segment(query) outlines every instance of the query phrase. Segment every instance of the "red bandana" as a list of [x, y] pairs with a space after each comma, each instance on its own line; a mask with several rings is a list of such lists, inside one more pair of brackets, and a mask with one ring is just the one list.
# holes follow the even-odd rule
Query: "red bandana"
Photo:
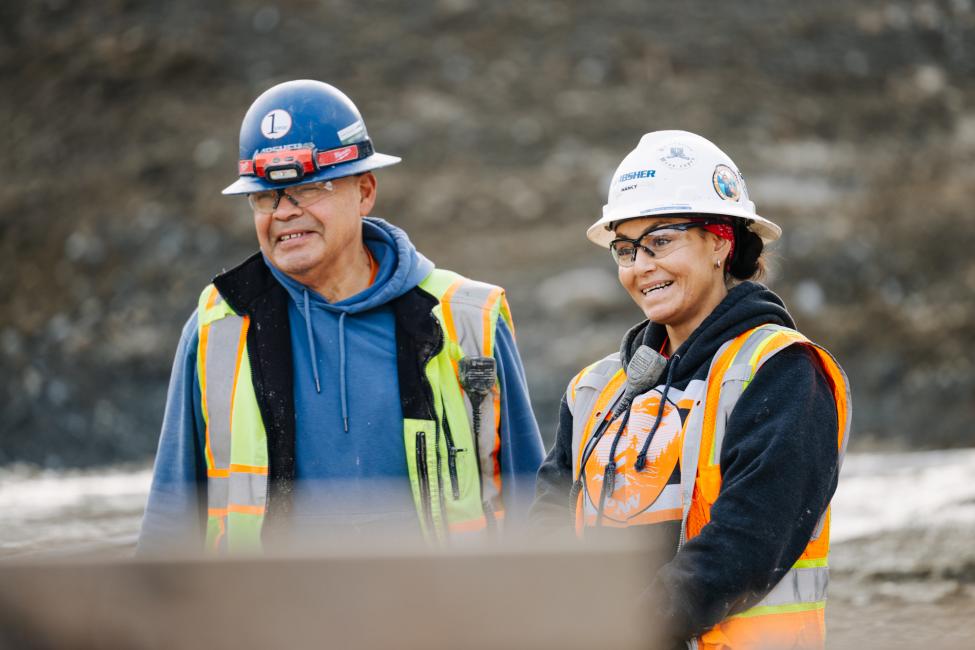
[[[703, 229], [729, 241], [731, 245], [728, 255], [726, 259], [730, 261], [734, 253], [735, 241], [733, 228], [730, 224], [724, 223], [710, 224], [703, 226]], [[695, 222], [702, 221], [706, 218], [699, 217], [690, 219]]]

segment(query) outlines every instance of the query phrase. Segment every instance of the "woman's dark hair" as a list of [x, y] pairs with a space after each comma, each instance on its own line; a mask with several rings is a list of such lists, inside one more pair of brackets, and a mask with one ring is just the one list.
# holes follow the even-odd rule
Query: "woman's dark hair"
[[747, 228], [747, 222], [743, 219], [733, 219], [733, 225], [735, 240], [735, 249], [727, 269], [729, 274], [739, 280], [759, 280], [765, 276], [766, 266], [763, 254], [764, 245], [762, 239], [756, 234]]

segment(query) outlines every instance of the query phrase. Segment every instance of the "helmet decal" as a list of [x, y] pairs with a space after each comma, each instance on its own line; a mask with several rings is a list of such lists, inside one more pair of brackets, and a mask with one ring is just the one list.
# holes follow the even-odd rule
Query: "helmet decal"
[[689, 167], [694, 163], [695, 159], [693, 149], [687, 145], [681, 142], [674, 142], [667, 146], [660, 149], [665, 155], [659, 159], [669, 167], [675, 169], [680, 169]]
[[365, 137], [365, 126], [363, 121], [361, 119], [338, 131], [337, 134], [341, 142], [345, 144], [356, 141]]
[[613, 239], [612, 225], [628, 219], [692, 213], [713, 215], [741, 220], [767, 244], [778, 239], [783, 233], [778, 225], [756, 213], [755, 203], [751, 200], [745, 179], [731, 158], [708, 139], [688, 131], [676, 130], [662, 130], [645, 133], [635, 148], [626, 155], [610, 177], [601, 216], [587, 230], [587, 237], [599, 246], [608, 247]]
[[736, 173], [728, 165], [719, 164], [715, 168], [712, 178], [714, 189], [721, 198], [728, 201], [738, 201], [741, 196], [741, 184]]
[[352, 100], [334, 86], [316, 80], [300, 79], [280, 83], [268, 89], [254, 100], [242, 120], [239, 138], [237, 180], [222, 191], [226, 195], [236, 195], [313, 182], [321, 182], [383, 168], [400, 162], [400, 158], [376, 152], [368, 136], [366, 124]]
[[261, 122], [261, 129], [262, 133], [266, 138], [273, 139], [277, 139], [282, 137], [290, 131], [292, 124], [292, 117], [287, 111], [280, 109], [274, 109], [265, 115]]

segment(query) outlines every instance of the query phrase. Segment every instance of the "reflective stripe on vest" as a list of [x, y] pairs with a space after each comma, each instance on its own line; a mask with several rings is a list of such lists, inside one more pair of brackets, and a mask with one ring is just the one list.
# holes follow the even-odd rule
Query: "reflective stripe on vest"
[[[710, 509], [720, 493], [720, 454], [728, 420], [738, 400], [761, 366], [776, 353], [793, 344], [807, 345], [814, 351], [832, 386], [837, 407], [839, 461], [841, 465], [847, 444], [850, 422], [850, 394], [846, 376], [830, 354], [794, 330], [780, 326], [766, 325], [755, 328], [724, 344], [713, 358], [706, 383], [697, 386], [687, 385], [682, 398], [691, 405], [685, 421], [680, 463], [682, 469], [679, 502], [682, 506], [681, 542], [698, 534], [710, 518]], [[820, 647], [823, 643], [825, 631], [824, 611], [828, 579], [829, 513], [827, 508], [802, 556], [765, 597], [752, 608], [727, 618], [695, 642], [692, 646], [705, 648], [734, 647], [793, 647]], [[589, 436], [622, 392], [625, 381], [618, 355], [612, 355], [583, 370], [570, 384], [566, 396], [573, 418], [573, 465], [575, 476], [579, 476], [579, 456]], [[581, 507], [577, 507], [577, 529], [580, 525]], [[696, 467], [698, 472], [690, 472], [685, 468]]]
[[[419, 423], [415, 421], [404, 426], [408, 455], [413, 451], [415, 462], [410, 464], [411, 482], [415, 485], [414, 495], [423, 528], [428, 537], [444, 540], [443, 514], [451, 534], [476, 532], [505, 518], [502, 497], [500, 453], [500, 387], [496, 380], [489, 396], [481, 400], [478, 411], [480, 434], [475, 445], [472, 427], [474, 414], [471, 401], [460, 385], [458, 366], [460, 358], [478, 356], [493, 357], [497, 319], [502, 317], [514, 335], [514, 330], [503, 288], [471, 280], [450, 271], [435, 269], [418, 287], [437, 298], [439, 303], [434, 312], [445, 333], [443, 349], [426, 365], [425, 373], [434, 391], [435, 409], [440, 419], [424, 437], [434, 433], [439, 441], [437, 446], [427, 444], [427, 466], [442, 469], [438, 481], [428, 481], [430, 497], [424, 501], [419, 478], [414, 480], [417, 439]], [[449, 464], [451, 460], [445, 433], [444, 418], [457, 452], [455, 458], [460, 485], [454, 490]]]
[[[487, 525], [484, 502], [502, 518], [499, 451], [499, 389], [496, 383], [492, 399], [482, 400], [480, 455], [475, 454], [470, 419], [471, 407], [459, 384], [456, 372], [458, 360], [464, 355], [494, 355], [494, 328], [502, 315], [511, 328], [508, 307], [501, 288], [471, 281], [448, 271], [435, 270], [419, 286], [441, 302], [434, 310], [446, 333], [441, 352], [428, 361], [424, 370], [433, 394], [436, 421], [404, 419], [404, 436], [409, 478], [422, 529], [429, 539], [444, 540], [448, 532], [458, 534], [483, 530]], [[211, 284], [201, 295], [198, 310], [199, 331], [198, 364], [203, 415], [206, 425], [206, 459], [208, 479], [207, 549], [218, 551], [260, 550], [260, 535], [266, 506], [268, 463], [267, 438], [253, 386], [246, 341], [249, 318], [236, 315]], [[451, 453], [447, 443], [448, 431], [456, 453]], [[484, 468], [483, 498], [479, 464]]]
[[198, 312], [199, 329], [198, 372], [201, 388], [201, 406], [206, 427], [205, 446], [208, 514], [207, 519], [206, 548], [217, 551], [247, 551], [260, 549], [260, 534], [266, 506], [268, 465], [266, 436], [251, 382], [250, 363], [246, 351], [246, 340], [249, 318], [236, 316], [212, 285], [201, 294]]
[[[720, 452], [728, 419], [735, 404], [762, 365], [775, 354], [794, 344], [806, 345], [815, 353], [832, 387], [837, 410], [838, 464], [842, 465], [848, 440], [850, 421], [850, 391], [846, 376], [830, 354], [794, 330], [782, 326], [766, 325], [752, 330], [723, 345], [714, 358], [709, 371], [701, 427], [695, 430], [696, 440], [685, 439], [686, 467], [693, 466], [690, 459], [696, 454], [697, 473], [691, 489], [692, 497], [689, 504], [686, 500], [681, 540], [697, 536], [710, 519], [710, 509], [719, 496], [721, 487]], [[748, 610], [731, 616], [698, 639], [699, 648], [744, 647], [822, 647], [825, 642], [825, 606], [828, 581], [829, 511], [827, 507], [801, 557], [764, 598]]]

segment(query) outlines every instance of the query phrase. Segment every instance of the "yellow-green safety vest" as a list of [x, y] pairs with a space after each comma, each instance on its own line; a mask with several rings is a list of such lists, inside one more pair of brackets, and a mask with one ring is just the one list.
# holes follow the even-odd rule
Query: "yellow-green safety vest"
[[[421, 528], [426, 539], [442, 543], [451, 536], [481, 531], [503, 519], [499, 454], [500, 390], [496, 380], [491, 395], [480, 401], [479, 411], [482, 433], [475, 451], [472, 429], [472, 404], [459, 383], [458, 361], [466, 356], [493, 356], [495, 330], [499, 316], [514, 330], [503, 288], [464, 278], [450, 271], [435, 269], [418, 286], [439, 301], [433, 311], [444, 333], [442, 349], [427, 362], [423, 370], [432, 390], [436, 420], [403, 418], [403, 432], [409, 478]], [[199, 339], [197, 360], [205, 434], [205, 456], [207, 472], [207, 509], [206, 548], [217, 552], [259, 551], [268, 494], [268, 448], [265, 427], [258, 407], [247, 348], [248, 316], [235, 313], [211, 283], [200, 295], [198, 310]], [[446, 461], [449, 453], [444, 425], [448, 426], [455, 450], [456, 472], [452, 474]]]

